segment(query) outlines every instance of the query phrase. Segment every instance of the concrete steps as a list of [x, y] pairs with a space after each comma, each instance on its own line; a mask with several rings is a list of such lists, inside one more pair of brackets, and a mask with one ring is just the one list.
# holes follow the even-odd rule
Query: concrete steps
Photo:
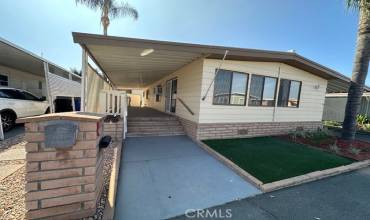
[[164, 136], [181, 135], [185, 134], [184, 130], [181, 124], [176, 117], [170, 116], [164, 116], [162, 117], [128, 117], [127, 126], [127, 136], [130, 137], [154, 136]]

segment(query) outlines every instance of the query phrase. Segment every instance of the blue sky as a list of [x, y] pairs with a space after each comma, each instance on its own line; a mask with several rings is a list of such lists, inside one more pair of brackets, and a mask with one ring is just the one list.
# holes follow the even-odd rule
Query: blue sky
[[[358, 15], [356, 12], [346, 10], [344, 0], [241, 0], [128, 0], [130, 4], [136, 7], [140, 15], [138, 20], [134, 21], [130, 18], [119, 19], [112, 21], [108, 31], [110, 35], [205, 44], [285, 51], [294, 49], [300, 54], [349, 76], [351, 73], [355, 47]], [[81, 68], [81, 50], [79, 46], [73, 43], [71, 32], [103, 33], [100, 24], [100, 14], [80, 5], [76, 7], [75, 0], [0, 0], [0, 19], [1, 25], [0, 36], [50, 60], [68, 69], [72, 67]]]

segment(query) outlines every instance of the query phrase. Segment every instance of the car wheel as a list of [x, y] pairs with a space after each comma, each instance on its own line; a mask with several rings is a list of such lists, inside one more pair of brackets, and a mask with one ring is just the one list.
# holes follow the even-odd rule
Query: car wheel
[[13, 114], [9, 112], [3, 112], [1, 113], [1, 117], [3, 129], [4, 132], [11, 130], [14, 127], [16, 118], [15, 118], [14, 114]]
[[50, 112], [50, 108], [48, 107], [45, 112], [45, 114], [49, 114]]

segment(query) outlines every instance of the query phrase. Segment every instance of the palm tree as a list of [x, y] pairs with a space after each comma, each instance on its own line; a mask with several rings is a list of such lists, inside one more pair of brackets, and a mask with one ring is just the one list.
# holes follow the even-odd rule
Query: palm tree
[[352, 8], [359, 11], [359, 17], [358, 32], [356, 50], [351, 81], [348, 92], [348, 98], [345, 111], [345, 116], [343, 124], [342, 138], [350, 141], [354, 140], [356, 131], [356, 116], [359, 112], [361, 99], [363, 94], [364, 87], [369, 65], [370, 53], [370, 0], [346, 0], [348, 8]]
[[104, 31], [104, 35], [107, 35], [107, 30], [110, 23], [110, 19], [112, 19], [120, 17], [124, 17], [128, 16], [134, 18], [136, 21], [138, 17], [139, 16], [137, 10], [131, 6], [127, 3], [122, 2], [118, 3], [114, 0], [75, 0], [76, 4], [82, 4], [94, 10], [100, 10], [101, 12], [101, 23], [103, 26]]

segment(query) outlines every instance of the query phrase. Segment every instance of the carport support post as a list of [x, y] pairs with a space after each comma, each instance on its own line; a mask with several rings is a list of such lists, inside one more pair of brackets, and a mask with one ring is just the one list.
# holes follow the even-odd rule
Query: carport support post
[[81, 78], [82, 80], [81, 85], [82, 89], [81, 92], [81, 111], [84, 112], [86, 111], [86, 99], [85, 101], [86, 94], [87, 72], [87, 61], [88, 63], [87, 57], [87, 53], [85, 49], [83, 47], [82, 49], [82, 69]]
[[2, 124], [1, 113], [0, 115], [0, 140], [4, 140], [4, 136]]
[[[71, 96], [72, 104], [73, 111], [76, 111], [75, 103], [75, 99], [76, 98], [72, 97]], [[72, 75], [73, 74], [69, 73], [69, 80], [71, 80], [72, 82], [73, 78], [72, 80]]]
[[48, 98], [49, 104], [50, 113], [54, 113], [55, 112], [54, 109], [53, 100], [50, 89], [49, 78], [49, 66], [47, 62], [42, 63], [44, 64], [44, 70], [46, 85], [46, 90]]

